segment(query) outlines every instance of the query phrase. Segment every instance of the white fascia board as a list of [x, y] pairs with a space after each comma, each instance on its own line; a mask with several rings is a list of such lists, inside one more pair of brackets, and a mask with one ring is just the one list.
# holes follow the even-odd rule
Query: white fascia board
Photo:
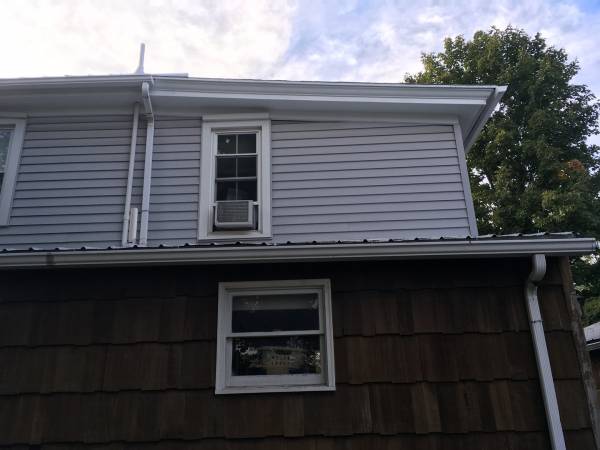
[[17, 268], [127, 266], [186, 264], [223, 264], [322, 261], [438, 259], [450, 258], [526, 257], [536, 254], [544, 254], [550, 256], [572, 256], [590, 254], [597, 249], [597, 242], [591, 238], [574, 238], [570, 239], [526, 239], [454, 241], [450, 240], [430, 241], [415, 241], [392, 243], [375, 243], [260, 246], [219, 246], [168, 248], [126, 249], [109, 250], [39, 251], [9, 252], [0, 254], [0, 268], [6, 269]]
[[111, 86], [131, 86], [138, 85], [144, 81], [152, 81], [152, 75], [120, 75], [118, 76], [76, 76], [54, 77], [26, 78], [0, 79], [0, 92], [7, 90], [13, 90], [17, 89], [30, 90], [46, 89], [50, 88], [55, 89], [65, 89], [81, 87], [95, 87], [99, 88]]
[[334, 96], [367, 97], [371, 98], [378, 97], [432, 97], [486, 99], [494, 92], [497, 86], [463, 85], [428, 85], [393, 83], [334, 82], [330, 82], [251, 80], [204, 79], [166, 77], [155, 77], [155, 87], [157, 91], [190, 92], [248, 94], [269, 94], [311, 96]]
[[258, 93], [223, 92], [189, 91], [156, 90], [152, 92], [154, 97], [182, 98], [193, 99], [204, 99], [251, 100], [271, 100], [285, 102], [297, 101], [306, 102], [362, 103], [379, 104], [398, 104], [451, 105], [486, 106], [486, 99], [469, 98], [423, 97], [389, 96], [390, 97], [376, 96], [326, 95], [288, 94]]

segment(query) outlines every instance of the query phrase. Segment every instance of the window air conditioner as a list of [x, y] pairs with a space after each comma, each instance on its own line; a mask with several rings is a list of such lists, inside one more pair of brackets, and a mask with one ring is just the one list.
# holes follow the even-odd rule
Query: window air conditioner
[[229, 230], [249, 230], [256, 229], [256, 225], [253, 200], [235, 200], [231, 201], [227, 201], [217, 201], [215, 206], [214, 223], [215, 228]]

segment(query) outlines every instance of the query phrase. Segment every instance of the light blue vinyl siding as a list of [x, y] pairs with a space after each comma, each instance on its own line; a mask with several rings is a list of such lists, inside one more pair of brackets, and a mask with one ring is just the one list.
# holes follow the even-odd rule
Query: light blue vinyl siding
[[[131, 115], [91, 116], [33, 117], [28, 119], [27, 126], [9, 226], [0, 228], [0, 247], [8, 248], [38, 247], [43, 248], [120, 245], [130, 143], [132, 119]], [[142, 148], [145, 137], [145, 128], [140, 126], [138, 148]]]
[[[274, 242], [429, 238], [469, 235], [469, 225], [455, 137], [452, 125], [337, 122], [295, 122], [273, 121], [272, 126], [272, 229]], [[0, 248], [104, 247], [120, 246], [131, 135], [131, 115], [29, 117], [9, 226], [0, 228]], [[148, 245], [177, 245], [196, 242], [200, 183], [201, 119], [164, 116], [156, 119], [149, 221]], [[140, 119], [135, 159], [132, 205], [141, 211], [146, 123]]]
[[469, 234], [467, 212], [453, 127], [448, 125], [299, 122], [274, 122], [272, 128], [272, 154], [273, 234], [275, 242], [340, 240], [436, 238], [442, 236], [465, 236]]
[[201, 143], [201, 121], [197, 119], [166, 117], [156, 122], [149, 218], [148, 245], [152, 246], [161, 244], [170, 245], [179, 245], [196, 242], [198, 232], [198, 219]]

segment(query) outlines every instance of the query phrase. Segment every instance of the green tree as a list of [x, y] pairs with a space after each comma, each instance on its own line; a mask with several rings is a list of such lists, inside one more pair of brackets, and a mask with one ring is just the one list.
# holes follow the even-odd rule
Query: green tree
[[[548, 45], [539, 33], [532, 37], [523, 31], [509, 26], [504, 31], [494, 27], [487, 31], [477, 31], [471, 40], [465, 40], [463, 36], [445, 39], [443, 52], [422, 54], [423, 72], [405, 76], [405, 82], [432, 84], [482, 84], [507, 85], [508, 89], [501, 102], [467, 156], [471, 184], [480, 233], [501, 233], [551, 231], [571, 231], [600, 238], [600, 158], [598, 146], [588, 144], [587, 139], [598, 132], [599, 104], [587, 86], [573, 83], [573, 78], [579, 71], [578, 61], [570, 61], [565, 51]], [[581, 294], [596, 301], [600, 312], [600, 265], [596, 257], [576, 261], [573, 266], [576, 285]]]

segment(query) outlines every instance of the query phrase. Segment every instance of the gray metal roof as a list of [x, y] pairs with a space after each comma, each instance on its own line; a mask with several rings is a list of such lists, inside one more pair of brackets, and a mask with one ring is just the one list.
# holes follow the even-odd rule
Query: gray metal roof
[[379, 244], [394, 243], [437, 242], [444, 241], [461, 242], [523, 240], [577, 239], [582, 237], [572, 232], [540, 232], [538, 233], [518, 233], [498, 235], [494, 234], [473, 237], [469, 236], [459, 237], [442, 237], [437, 239], [417, 238], [408, 240], [396, 239], [376, 239], [321, 241], [288, 241], [284, 243], [277, 243], [250, 241], [225, 242], [221, 241], [207, 242], [191, 242], [176, 246], [170, 245], [146, 246], [142, 247], [136, 245], [128, 247], [115, 246], [101, 247], [88, 246], [78, 247], [32, 247], [25, 249], [18, 249], [6, 248], [0, 249], [0, 254], [13, 253], [53, 252], [94, 251], [112, 251], [116, 250], [123, 251], [141, 251], [149, 249], [205, 248], [224, 247], [266, 247], [316, 246], [331, 245]]

